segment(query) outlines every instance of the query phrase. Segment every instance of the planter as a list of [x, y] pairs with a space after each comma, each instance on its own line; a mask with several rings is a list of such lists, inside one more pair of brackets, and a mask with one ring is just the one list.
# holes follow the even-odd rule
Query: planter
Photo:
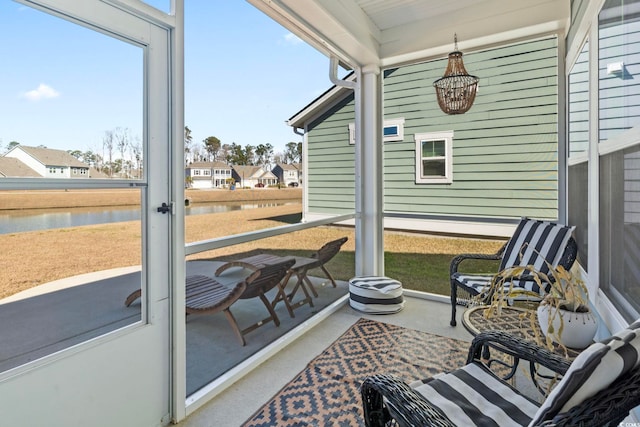
[[[563, 323], [563, 331], [559, 339], [560, 343], [569, 348], [580, 349], [585, 348], [591, 344], [598, 328], [598, 324], [596, 316], [590, 311], [582, 313], [559, 309], [559, 314], [553, 318], [553, 329], [557, 335], [562, 321]], [[546, 335], [549, 324], [550, 310], [557, 310], [549, 305], [540, 305], [537, 310], [538, 321], [542, 332]], [[556, 336], [550, 338], [557, 342]]]

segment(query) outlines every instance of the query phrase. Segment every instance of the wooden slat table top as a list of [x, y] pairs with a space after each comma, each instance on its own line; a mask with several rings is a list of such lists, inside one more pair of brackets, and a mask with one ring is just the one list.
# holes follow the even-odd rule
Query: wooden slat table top
[[263, 266], [273, 265], [284, 261], [290, 258], [294, 258], [297, 262], [290, 268], [294, 272], [314, 264], [318, 262], [315, 258], [295, 257], [285, 257], [269, 254], [260, 254], [227, 262], [221, 266], [216, 270], [215, 275], [218, 276], [223, 272], [229, 268], [236, 267], [242, 267], [254, 271]]

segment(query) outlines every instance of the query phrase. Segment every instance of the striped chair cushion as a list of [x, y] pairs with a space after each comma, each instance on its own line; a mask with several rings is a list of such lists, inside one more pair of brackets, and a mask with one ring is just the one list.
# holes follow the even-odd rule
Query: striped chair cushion
[[507, 267], [533, 265], [535, 269], [545, 274], [549, 273], [549, 268], [545, 261], [549, 262], [553, 267], [557, 266], [561, 258], [575, 227], [570, 227], [560, 224], [526, 218], [522, 218], [505, 248], [499, 270], [500, 272]]
[[[454, 273], [452, 277], [457, 283], [461, 287], [472, 295], [479, 295], [488, 290], [490, 283], [491, 285], [492, 276], [458, 273]], [[534, 280], [518, 280], [513, 283], [514, 288], [517, 288], [542, 295], [550, 289], [550, 284], [542, 290]], [[511, 285], [507, 281], [504, 285], [505, 292], [509, 290]], [[531, 300], [531, 297], [527, 297], [526, 300]]]
[[538, 410], [538, 404], [521, 394], [508, 384], [498, 378], [487, 370], [483, 365], [476, 363], [470, 363], [462, 368], [450, 373], [438, 376], [423, 383], [412, 385], [430, 404], [442, 410], [452, 423], [458, 426], [522, 426], [527, 425]]
[[552, 391], [538, 411], [530, 425], [534, 425], [553, 418], [557, 414], [565, 412], [607, 387], [618, 378], [626, 374], [640, 363], [640, 319], [627, 328], [598, 343], [593, 344], [581, 353], [573, 362], [563, 378]]

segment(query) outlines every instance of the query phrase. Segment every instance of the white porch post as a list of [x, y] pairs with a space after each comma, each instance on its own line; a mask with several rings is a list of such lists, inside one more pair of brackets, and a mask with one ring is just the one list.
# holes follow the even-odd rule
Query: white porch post
[[380, 68], [376, 65], [368, 65], [360, 69], [358, 79], [360, 83], [355, 95], [356, 107], [356, 175], [355, 179], [356, 213], [356, 275], [384, 275], [383, 207], [383, 183], [382, 106]]

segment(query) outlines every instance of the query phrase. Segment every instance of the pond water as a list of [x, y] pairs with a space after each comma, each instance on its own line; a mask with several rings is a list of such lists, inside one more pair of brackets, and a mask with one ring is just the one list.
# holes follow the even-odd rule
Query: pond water
[[[45, 211], [41, 209], [14, 211], [7, 211], [0, 213], [0, 234], [4, 234], [58, 228], [64, 228], [88, 225], [140, 220], [140, 208], [116, 207], [106, 209], [102, 208], [95, 208], [49, 209]], [[268, 202], [208, 203], [185, 207], [186, 215], [195, 215], [226, 212], [240, 210], [298, 204], [300, 202], [284, 201], [272, 201]]]

